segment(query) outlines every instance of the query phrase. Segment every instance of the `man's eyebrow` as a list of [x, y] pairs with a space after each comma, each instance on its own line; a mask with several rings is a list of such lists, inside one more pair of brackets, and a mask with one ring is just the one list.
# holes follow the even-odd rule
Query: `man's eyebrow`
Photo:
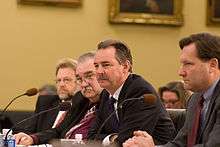
[[88, 71], [83, 74], [86, 75], [93, 73], [93, 71]]
[[[110, 64], [110, 62], [108, 61], [104, 61], [99, 64]], [[97, 63], [96, 62], [96, 64], [97, 64]]]
[[[101, 64], [110, 63], [109, 61], [102, 61]], [[94, 62], [94, 64], [99, 64], [95, 62]]]

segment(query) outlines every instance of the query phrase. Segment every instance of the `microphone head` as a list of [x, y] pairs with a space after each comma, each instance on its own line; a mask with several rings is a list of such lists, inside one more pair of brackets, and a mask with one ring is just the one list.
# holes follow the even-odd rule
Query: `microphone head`
[[60, 107], [60, 111], [66, 111], [70, 109], [71, 107], [71, 103], [69, 102], [63, 102], [59, 104]]
[[145, 94], [143, 95], [144, 99], [144, 102], [147, 104], [154, 104], [156, 101], [157, 97], [153, 94]]
[[37, 94], [38, 93], [38, 89], [36, 88], [33, 88], [29, 89], [23, 94], [29, 96], [33, 96]]

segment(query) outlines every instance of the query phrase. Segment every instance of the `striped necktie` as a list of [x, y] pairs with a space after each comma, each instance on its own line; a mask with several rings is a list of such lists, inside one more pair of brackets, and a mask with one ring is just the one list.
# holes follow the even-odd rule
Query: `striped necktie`
[[201, 111], [203, 106], [204, 99], [202, 95], [199, 100], [195, 109], [195, 115], [192, 126], [192, 129], [188, 131], [187, 142], [187, 147], [191, 147], [196, 144], [196, 141], [199, 130], [200, 124], [201, 115]]

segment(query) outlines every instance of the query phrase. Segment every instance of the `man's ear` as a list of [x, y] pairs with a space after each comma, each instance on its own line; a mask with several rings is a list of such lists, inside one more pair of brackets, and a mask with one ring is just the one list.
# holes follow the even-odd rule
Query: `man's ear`
[[218, 69], [219, 67], [219, 63], [217, 59], [218, 58], [213, 58], [209, 60], [210, 70], [211, 73], [214, 69]]
[[122, 64], [124, 71], [128, 71], [127, 72], [130, 70], [131, 66], [131, 65], [130, 61], [127, 60], [123, 63]]
[[209, 64], [211, 68], [217, 68], [218, 69], [219, 64], [218, 59], [214, 58], [213, 58], [209, 60]]

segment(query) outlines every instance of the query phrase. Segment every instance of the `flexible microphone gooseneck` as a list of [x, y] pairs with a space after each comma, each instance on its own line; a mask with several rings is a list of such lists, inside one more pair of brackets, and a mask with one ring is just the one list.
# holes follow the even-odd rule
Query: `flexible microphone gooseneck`
[[4, 113], [11, 104], [11, 103], [17, 99], [18, 98], [25, 95], [29, 96], [33, 96], [37, 94], [38, 93], [38, 89], [34, 88], [30, 88], [32, 89], [29, 89], [24, 93], [13, 98], [3, 110], [0, 114], [1, 115]]
[[143, 96], [136, 98], [129, 98], [125, 100], [118, 104], [118, 107], [107, 117], [98, 130], [96, 136], [98, 136], [101, 132], [101, 131], [104, 126], [108, 121], [116, 112], [120, 107], [120, 109], [122, 108], [124, 103], [128, 101], [139, 100], [143, 99], [145, 103], [149, 105], [154, 104], [156, 100], [156, 96], [153, 94], [144, 94]]
[[20, 121], [14, 124], [7, 132], [5, 136], [5, 141], [6, 139], [5, 145], [6, 147], [8, 146], [7, 144], [7, 140], [9, 132], [13, 130], [11, 129], [13, 129], [23, 123], [42, 114], [47, 112], [60, 108], [58, 109], [65, 110], [69, 110], [71, 107], [71, 103], [69, 102], [63, 102], [58, 105], [58, 106], [45, 110], [35, 114]]

